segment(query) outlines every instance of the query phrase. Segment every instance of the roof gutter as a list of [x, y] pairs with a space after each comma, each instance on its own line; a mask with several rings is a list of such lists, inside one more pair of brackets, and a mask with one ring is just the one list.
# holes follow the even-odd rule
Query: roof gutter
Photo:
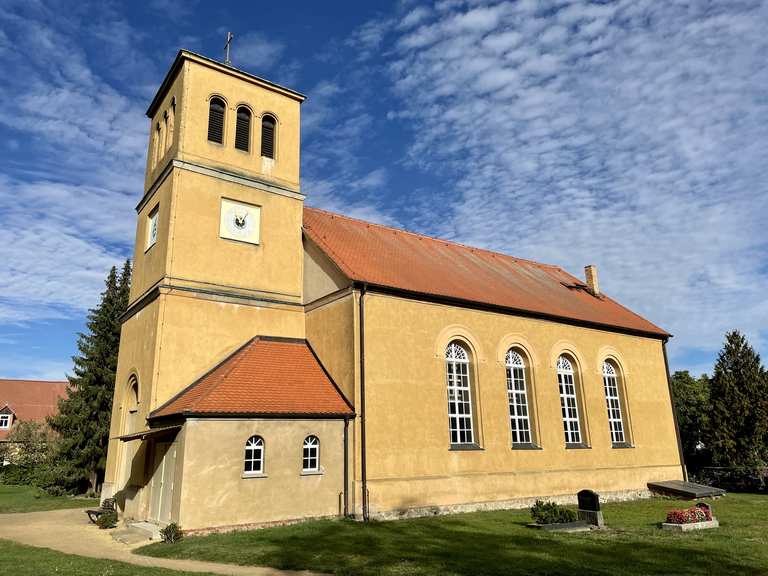
[[669, 368], [668, 358], [666, 346], [668, 340], [664, 339], [662, 342], [663, 355], [664, 359], [667, 382], [674, 423], [680, 461], [682, 469], [683, 480], [688, 482], [688, 475], [685, 463], [679, 426], [678, 422], [677, 411], [672, 390], [671, 378]]
[[359, 318], [360, 378], [360, 416], [361, 438], [361, 476], [362, 498], [362, 507], [363, 521], [367, 522], [369, 519], [369, 504], [367, 482], [366, 441], [366, 414], [365, 391], [365, 310], [364, 301], [367, 289], [367, 284], [363, 283], [360, 288], [359, 307]]

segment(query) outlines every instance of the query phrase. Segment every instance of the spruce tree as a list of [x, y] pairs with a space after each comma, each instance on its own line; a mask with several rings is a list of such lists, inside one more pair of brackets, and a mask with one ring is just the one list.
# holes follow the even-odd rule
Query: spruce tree
[[726, 341], [716, 363], [710, 389], [711, 405], [709, 447], [712, 453], [713, 463], [718, 466], [733, 467], [752, 466], [764, 463], [766, 456], [766, 435], [768, 427], [768, 381], [758, 355], [739, 331], [733, 331], [726, 334]]
[[69, 490], [82, 490], [87, 484], [94, 491], [103, 478], [105, 467], [120, 336], [121, 318], [127, 308], [131, 276], [130, 261], [126, 261], [120, 276], [114, 266], [109, 272], [99, 305], [88, 312], [87, 333], [80, 333], [77, 345], [79, 354], [73, 357], [73, 375], [68, 376], [70, 391], [68, 397], [59, 401], [59, 413], [49, 419], [49, 424], [59, 435], [56, 461], [59, 468], [59, 482]]

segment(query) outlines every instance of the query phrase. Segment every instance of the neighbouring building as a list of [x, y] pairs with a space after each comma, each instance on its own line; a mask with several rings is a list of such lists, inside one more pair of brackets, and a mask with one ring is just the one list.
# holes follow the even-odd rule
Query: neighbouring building
[[12, 429], [21, 422], [28, 421], [45, 424], [48, 416], [52, 416], [58, 412], [58, 401], [67, 395], [68, 385], [67, 381], [50, 381], [7, 379], [0, 379], [0, 442], [7, 442]]
[[104, 496], [115, 496], [125, 518], [179, 523], [190, 531], [347, 514], [364, 518], [516, 506], [540, 496], [569, 497], [585, 487], [598, 490], [604, 499], [642, 494], [648, 481], [680, 479], [684, 476], [669, 389], [665, 347], [669, 334], [602, 293], [594, 267], [587, 267], [585, 282], [559, 268], [305, 207], [299, 172], [301, 94], [200, 55], [181, 50], [149, 107], [150, 134], [144, 193], [138, 204], [133, 284], [122, 333]]

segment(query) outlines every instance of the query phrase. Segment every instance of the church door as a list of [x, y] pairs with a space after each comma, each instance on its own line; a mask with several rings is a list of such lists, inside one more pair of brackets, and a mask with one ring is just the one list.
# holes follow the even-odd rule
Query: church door
[[176, 447], [174, 443], [166, 442], [157, 442], [154, 446], [154, 454], [153, 471], [151, 483], [150, 520], [162, 523], [167, 523], [171, 521], [171, 509], [173, 496], [174, 478], [176, 459]]

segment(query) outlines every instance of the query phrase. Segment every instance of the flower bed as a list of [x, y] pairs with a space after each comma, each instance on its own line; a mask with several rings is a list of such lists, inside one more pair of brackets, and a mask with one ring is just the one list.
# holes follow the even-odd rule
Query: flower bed
[[710, 508], [697, 505], [686, 509], [679, 509], [668, 511], [666, 518], [666, 523], [677, 524], [685, 524], [712, 520], [712, 516]]
[[699, 503], [694, 506], [686, 509], [680, 509], [672, 510], [667, 513], [666, 520], [662, 525], [662, 528], [667, 530], [684, 531], [719, 527], [719, 523], [713, 516], [710, 508], [707, 504]]

